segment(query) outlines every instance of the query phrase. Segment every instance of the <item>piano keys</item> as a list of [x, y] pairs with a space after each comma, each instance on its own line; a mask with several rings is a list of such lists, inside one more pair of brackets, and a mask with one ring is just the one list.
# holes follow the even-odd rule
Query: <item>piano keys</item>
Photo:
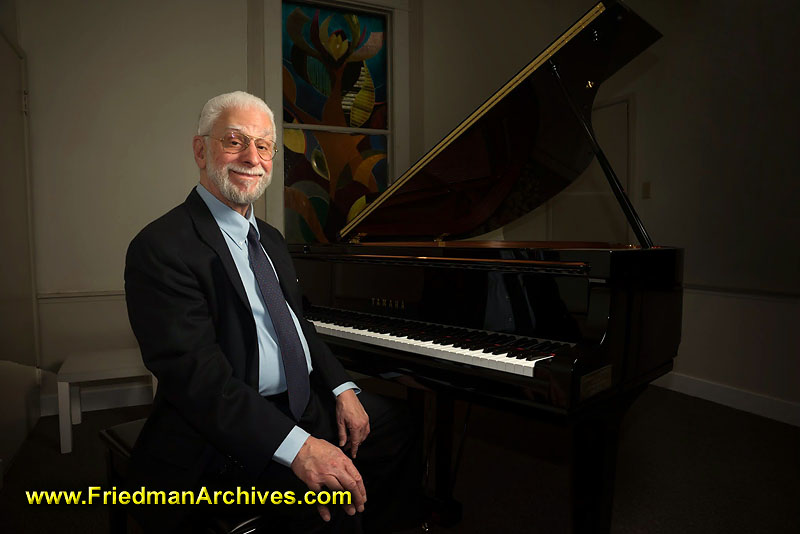
[[355, 317], [337, 313], [324, 320], [314, 319], [314, 313], [309, 316], [320, 334], [413, 353], [422, 356], [478, 368], [491, 369], [520, 376], [533, 377], [535, 365], [553, 357], [556, 352], [575, 345], [569, 343], [550, 340], [507, 335], [489, 331], [473, 330], [419, 322], [388, 320], [382, 317], [360, 314]]

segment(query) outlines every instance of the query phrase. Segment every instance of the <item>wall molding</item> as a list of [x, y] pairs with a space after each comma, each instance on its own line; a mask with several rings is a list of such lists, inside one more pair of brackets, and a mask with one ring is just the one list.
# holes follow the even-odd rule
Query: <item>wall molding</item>
[[107, 299], [111, 300], [119, 298], [124, 298], [125, 294], [124, 290], [106, 290], [104, 291], [68, 291], [46, 292], [37, 293], [36, 299], [40, 301], [72, 299], [91, 300], [100, 299]]
[[784, 292], [734, 287], [729, 287], [687, 283], [683, 284], [684, 291], [705, 294], [713, 294], [716, 296], [726, 296], [730, 297], [755, 299], [775, 301], [776, 300], [795, 300], [800, 299], [800, 293]]
[[653, 382], [654, 385], [757, 415], [795, 426], [800, 427], [800, 404], [762, 395], [751, 391], [744, 390], [678, 373], [671, 372]]

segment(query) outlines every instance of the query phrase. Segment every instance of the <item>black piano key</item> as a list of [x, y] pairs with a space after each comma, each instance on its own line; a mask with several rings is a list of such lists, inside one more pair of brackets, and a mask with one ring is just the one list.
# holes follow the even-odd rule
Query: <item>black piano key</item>
[[411, 324], [407, 321], [399, 321], [395, 324], [392, 324], [390, 334], [399, 337], [408, 337], [409, 334], [411, 334], [413, 329]]
[[509, 351], [506, 351], [508, 352], [501, 354], [506, 357], [510, 360], [521, 360], [525, 358], [520, 358], [520, 351], [517, 351], [513, 349]]
[[529, 339], [531, 340], [526, 340], [518, 345], [521, 349], [525, 349], [530, 348], [539, 343], [540, 343], [540, 341], [536, 339]]
[[424, 341], [434, 341], [441, 338], [443, 333], [447, 328], [443, 326], [436, 326], [429, 329], [427, 334], [421, 339]]
[[456, 345], [459, 343], [463, 343], [465, 339], [467, 339], [474, 334], [466, 332], [459, 328], [454, 328], [452, 332], [445, 332], [442, 336], [442, 345]]
[[426, 337], [429, 333], [427, 329], [421, 328], [416, 328], [411, 331], [407, 337], [411, 339], [417, 340], [421, 340]]
[[510, 337], [512, 336], [498, 335], [500, 336], [483, 348], [483, 352], [488, 353], [492, 352], [497, 349], [508, 345], [514, 342], [516, 338]]
[[442, 345], [451, 346], [457, 348], [462, 348], [460, 349], [466, 348], [467, 344], [472, 340], [472, 336], [462, 335], [457, 335]]
[[475, 339], [474, 339], [466, 344], [465, 348], [472, 350], [481, 350], [486, 347], [492, 344], [500, 337], [496, 334], [491, 334]]
[[488, 334], [474, 334], [476, 335], [471, 335], [464, 338], [455, 346], [466, 349], [470, 349], [474, 346], [485, 341], [485, 340], [491, 336]]
[[502, 353], [511, 359], [524, 359], [531, 354], [530, 349], [540, 342], [534, 339], [519, 338], [513, 343], [508, 346], [509, 348]]
[[524, 358], [529, 361], [537, 360], [542, 358], [548, 355], [547, 353], [533, 353], [532, 355], [531, 353], [528, 357]]
[[408, 328], [404, 328], [397, 331], [395, 335], [398, 337], [402, 338], [413, 339], [413, 332], [412, 330]]
[[492, 354], [497, 355], [503, 354], [507, 354], [514, 349], [517, 345], [517, 340], [513, 340], [505, 344], [497, 347], [489, 352]]
[[472, 347], [467, 347], [473, 350], [488, 353], [496, 348], [501, 345], [496, 342], [490, 342], [486, 343], [483, 343], [475, 345]]
[[465, 336], [467, 337], [462, 337], [455, 340], [450, 344], [453, 346], [462, 349], [466, 349], [470, 343], [474, 342], [474, 338], [469, 336]]
[[534, 359], [540, 359], [546, 357], [551, 357], [555, 355], [554, 351], [553, 351], [549, 349], [541, 350], [541, 349], [533, 352], [533, 354], [529, 357], [528, 358], [529, 360]]
[[524, 350], [515, 351], [509, 356], [513, 356], [516, 359], [522, 360], [527, 358], [532, 354], [527, 350], [522, 349]]
[[523, 354], [522, 359], [530, 360], [532, 359], [541, 358], [543, 352], [538, 348], [545, 343], [538, 343], [532, 347], [526, 349], [521, 353]]
[[431, 341], [435, 344], [449, 345], [453, 343], [457, 340], [460, 333], [458, 329], [452, 328], [446, 328], [440, 331], [438, 336]]
[[364, 329], [371, 332], [379, 332], [386, 327], [386, 323], [384, 323], [378, 321], [372, 322], [364, 323]]

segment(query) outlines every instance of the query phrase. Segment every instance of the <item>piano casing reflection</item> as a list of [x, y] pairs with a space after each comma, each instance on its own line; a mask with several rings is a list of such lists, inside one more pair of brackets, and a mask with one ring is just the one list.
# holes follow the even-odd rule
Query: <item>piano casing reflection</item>
[[[335, 237], [340, 243], [290, 246], [306, 301], [306, 316], [350, 369], [375, 376], [406, 375], [436, 391], [439, 422], [436, 491], [438, 498], [451, 502], [449, 413], [453, 399], [465, 399], [547, 420], [570, 431], [564, 454], [572, 472], [565, 532], [609, 532], [619, 422], [628, 405], [649, 382], [671, 370], [680, 339], [682, 300], [682, 249], [654, 246], [593, 135], [589, 115], [599, 85], [660, 37], [659, 33], [622, 3], [598, 4], [376, 198]], [[539, 207], [579, 177], [596, 156], [639, 243], [635, 246], [588, 242], [513, 242], [468, 240], [498, 228]]]

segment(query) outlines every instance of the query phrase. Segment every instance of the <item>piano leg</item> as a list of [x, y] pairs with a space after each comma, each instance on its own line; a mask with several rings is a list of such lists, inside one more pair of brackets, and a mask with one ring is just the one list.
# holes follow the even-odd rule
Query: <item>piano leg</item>
[[[426, 499], [427, 515], [432, 523], [444, 527], [451, 527], [458, 524], [462, 518], [463, 511], [461, 503], [452, 498], [455, 484], [453, 462], [454, 457], [453, 442], [453, 421], [455, 413], [453, 398], [445, 394], [429, 392], [433, 397], [433, 414], [426, 410], [431, 405], [425, 402], [424, 393], [418, 390], [411, 396], [412, 390], [409, 390], [409, 399], [413, 407], [434, 416], [435, 430], [429, 438], [433, 440], [433, 444], [425, 443], [425, 451], [431, 450], [428, 445], [432, 445], [434, 459], [433, 484], [433, 492]], [[423, 422], [432, 420], [423, 416], [418, 419]], [[418, 395], [422, 396], [421, 400], [413, 398]]]
[[621, 421], [629, 406], [643, 388], [631, 392], [623, 398], [619, 399], [610, 406], [575, 423], [571, 431], [570, 486], [571, 532], [575, 534], [606, 534], [610, 531], [613, 502], [615, 474]]
[[454, 406], [453, 399], [439, 393], [436, 399], [436, 419], [437, 423], [435, 464], [436, 470], [436, 477], [435, 498], [444, 501], [452, 498], [453, 482], [452, 464], [453, 452], [453, 426]]

